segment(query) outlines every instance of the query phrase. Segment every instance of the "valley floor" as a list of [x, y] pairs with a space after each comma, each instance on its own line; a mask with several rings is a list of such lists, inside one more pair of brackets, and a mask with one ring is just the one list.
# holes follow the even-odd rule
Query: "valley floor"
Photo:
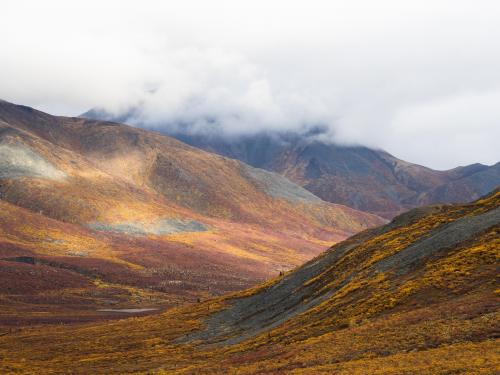
[[121, 321], [71, 326], [52, 326], [25, 328], [16, 332], [3, 332], [0, 338], [0, 368], [3, 373], [125, 373], [134, 372], [176, 374], [290, 374], [310, 374], [314, 373], [337, 374], [445, 374], [491, 374], [500, 372], [500, 342], [497, 338], [499, 314], [495, 310], [496, 296], [487, 294], [461, 298], [453, 302], [379, 317], [366, 322], [353, 322], [351, 326], [331, 331], [326, 326], [323, 334], [300, 339], [272, 333], [232, 346], [205, 345], [201, 343], [179, 344], [178, 338], [203, 325], [202, 318], [221, 307], [221, 300], [169, 311], [163, 314], [140, 318], [129, 318]]

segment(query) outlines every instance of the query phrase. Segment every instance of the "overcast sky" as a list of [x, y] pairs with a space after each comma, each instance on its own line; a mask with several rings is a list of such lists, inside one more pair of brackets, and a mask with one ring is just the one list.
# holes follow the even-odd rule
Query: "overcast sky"
[[77, 115], [93, 107], [102, 107], [115, 114], [140, 104], [143, 109], [141, 120], [151, 125], [189, 121], [204, 127], [206, 119], [216, 120], [225, 132], [233, 134], [246, 133], [267, 129], [294, 129], [320, 124], [330, 127], [329, 139], [344, 143], [356, 143], [385, 149], [400, 158], [439, 169], [479, 162], [491, 164], [500, 160], [500, 1], [423, 0], [265, 1], [187, 1], [88, 1], [42, 1], [2, 0], [0, 7], [0, 98], [38, 108], [54, 114]]

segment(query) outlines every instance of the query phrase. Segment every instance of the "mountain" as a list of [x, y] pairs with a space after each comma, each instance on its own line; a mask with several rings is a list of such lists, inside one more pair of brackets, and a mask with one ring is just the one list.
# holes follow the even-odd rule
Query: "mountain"
[[172, 135], [189, 144], [223, 155], [241, 160], [251, 165], [279, 173], [327, 201], [346, 205], [364, 211], [370, 212], [390, 219], [396, 215], [411, 208], [427, 204], [469, 202], [491, 191], [500, 184], [500, 162], [492, 166], [477, 164], [445, 171], [439, 171], [403, 161], [383, 151], [360, 146], [343, 146], [312, 139], [308, 136], [302, 137], [296, 134], [263, 134], [228, 140], [195, 135], [175, 134]]
[[194, 148], [167, 136], [115, 123], [54, 116], [30, 108], [0, 101], [0, 280], [1, 306], [0, 325], [15, 322], [80, 321], [109, 316], [108, 307], [166, 307], [203, 297], [244, 289], [300, 264], [321, 252], [325, 244], [339, 241], [357, 232], [384, 222], [380, 217], [324, 201], [280, 175], [251, 167], [243, 163]]
[[257, 287], [231, 295], [177, 308], [155, 316], [79, 326], [36, 327], [15, 332], [7, 332], [0, 336], [0, 365], [4, 372], [211, 374], [229, 373], [234, 374], [431, 374], [493, 374], [500, 370], [498, 333], [500, 313], [498, 301], [497, 267], [500, 244], [500, 190], [469, 204], [428, 206], [411, 210], [397, 217], [387, 225], [364, 231], [340, 243], [298, 268]]
[[[175, 129], [167, 132], [172, 136], [196, 147], [239, 160], [256, 167], [279, 173], [326, 201], [342, 204], [360, 210], [370, 212], [389, 219], [408, 209], [427, 204], [442, 203], [455, 203], [471, 201], [491, 191], [500, 184], [500, 162], [492, 166], [477, 164], [445, 171], [439, 171], [403, 161], [383, 151], [360, 146], [345, 146], [323, 141], [324, 131], [320, 127], [304, 133], [293, 133], [263, 132], [259, 134], [228, 137], [216, 131], [199, 134], [188, 126], [164, 127]], [[102, 109], [96, 109], [83, 113], [83, 117], [112, 120], [140, 125], [141, 114], [139, 109], [133, 109], [121, 115], [114, 116]]]

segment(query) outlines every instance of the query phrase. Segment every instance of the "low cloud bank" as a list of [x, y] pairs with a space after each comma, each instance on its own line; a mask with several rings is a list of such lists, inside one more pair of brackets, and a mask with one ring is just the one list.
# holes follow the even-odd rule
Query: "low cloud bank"
[[187, 1], [176, 5], [167, 2], [97, 1], [75, 2], [6, 0], [0, 15], [0, 39], [2, 46], [0, 65], [0, 97], [58, 114], [77, 115], [91, 108], [100, 108], [135, 125], [175, 132], [222, 134], [229, 137], [262, 132], [302, 132], [321, 126], [326, 141], [383, 148], [401, 158], [436, 168], [445, 168], [477, 162], [492, 164], [500, 159], [498, 148], [494, 141], [500, 137], [500, 72], [500, 51], [496, 46], [500, 31], [496, 15], [500, 8], [494, 1], [480, 1], [468, 4], [449, 1], [403, 3], [398, 1], [306, 2], [252, 2], [247, 4], [225, 1], [207, 3]]

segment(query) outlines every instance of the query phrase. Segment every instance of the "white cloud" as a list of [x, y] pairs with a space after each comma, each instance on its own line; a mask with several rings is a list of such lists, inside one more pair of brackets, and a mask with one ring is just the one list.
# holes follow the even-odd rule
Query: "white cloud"
[[[453, 160], [456, 165], [465, 165], [476, 159], [478, 153], [489, 160], [498, 160], [499, 155], [498, 138], [498, 128], [500, 124], [498, 112], [500, 100], [500, 91], [477, 93], [469, 92], [452, 96], [422, 104], [399, 109], [392, 122], [386, 143], [387, 147], [391, 146], [396, 154], [409, 160], [422, 159], [424, 164], [431, 164], [444, 167], [448, 165], [450, 156], [453, 156]], [[403, 144], [396, 143], [400, 139], [412, 140]], [[425, 149], [426, 153], [422, 154], [420, 149]]]
[[478, 161], [490, 164], [500, 159], [494, 140], [500, 138], [500, 106], [496, 105], [500, 88], [500, 50], [497, 46], [500, 35], [500, 5], [495, 1], [359, 1], [185, 1], [181, 2], [147, 1], [44, 1], [4, 0], [0, 14], [0, 97], [60, 114], [78, 114], [92, 107], [103, 107], [117, 113], [140, 103], [144, 110], [140, 119], [150, 124], [190, 122], [202, 129], [215, 119], [225, 133], [234, 134], [270, 129], [295, 129], [306, 125], [327, 124], [338, 141], [358, 143], [384, 148], [402, 158], [438, 168], [446, 168]]

